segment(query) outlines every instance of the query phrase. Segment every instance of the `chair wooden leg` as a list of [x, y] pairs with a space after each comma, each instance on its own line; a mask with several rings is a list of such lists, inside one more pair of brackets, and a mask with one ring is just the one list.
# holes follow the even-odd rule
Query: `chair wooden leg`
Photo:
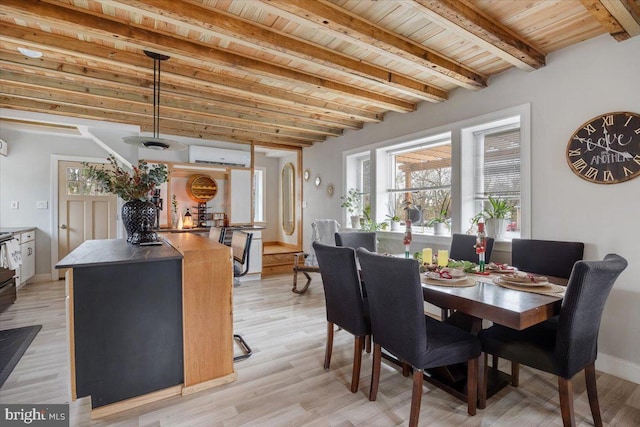
[[479, 362], [482, 358], [484, 362], [483, 353], [479, 357], [468, 360], [467, 365], [467, 394], [468, 414], [472, 416], [476, 415], [476, 411], [478, 400], [478, 389], [479, 383], [478, 379], [479, 371], [479, 364], [485, 364]]
[[492, 355], [492, 366], [494, 369], [498, 369], [499, 357], [495, 355]]
[[488, 381], [488, 373], [489, 369], [488, 364], [488, 356], [486, 353], [482, 353], [478, 360], [479, 363], [478, 368], [478, 408], [482, 409], [486, 408], [487, 393]]
[[327, 340], [326, 345], [324, 365], [324, 369], [329, 369], [331, 360], [332, 350], [334, 331], [334, 324], [331, 322], [327, 322]]
[[352, 393], [356, 393], [359, 387], [359, 382], [361, 367], [362, 352], [364, 344], [364, 336], [356, 336], [354, 340], [354, 359], [353, 364], [351, 386], [350, 390]]
[[558, 383], [560, 403], [561, 411], [563, 422], [563, 427], [575, 427], [575, 420], [573, 396], [572, 384], [570, 379], [566, 379], [558, 376]]
[[372, 338], [371, 335], [367, 335], [366, 338], [365, 350], [367, 353], [371, 353], [372, 342]]
[[408, 363], [404, 362], [401, 362], [402, 368], [402, 374], [404, 377], [408, 377], [411, 373], [411, 367]]
[[593, 362], [585, 367], [585, 375], [587, 392], [591, 411], [595, 427], [602, 427], [603, 425], [599, 406], [599, 402], [597, 392], [597, 388], [595, 372], [595, 363]]
[[519, 386], [519, 363], [513, 362], [511, 362], [511, 384], [514, 388]]
[[409, 423], [409, 427], [417, 427], [419, 419], [421, 403], [422, 396], [423, 380], [423, 374], [422, 370], [416, 369], [414, 367], [413, 380], [413, 385], [411, 406]]
[[373, 352], [372, 370], [371, 381], [369, 396], [369, 401], [375, 401], [377, 397], [377, 393], [380, 374], [381, 364], [381, 346], [374, 343]]

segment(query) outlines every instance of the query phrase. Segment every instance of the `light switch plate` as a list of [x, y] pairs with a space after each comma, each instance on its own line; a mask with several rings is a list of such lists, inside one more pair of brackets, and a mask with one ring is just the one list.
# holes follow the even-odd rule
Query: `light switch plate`
[[36, 204], [36, 208], [39, 209], [48, 209], [48, 201], [37, 201]]
[[19, 202], [14, 200], [10, 202], [10, 209], [15, 210], [19, 209]]

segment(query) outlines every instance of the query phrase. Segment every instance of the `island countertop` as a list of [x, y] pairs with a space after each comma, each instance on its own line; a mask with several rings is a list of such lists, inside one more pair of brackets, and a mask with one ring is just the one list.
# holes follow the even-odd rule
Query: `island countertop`
[[66, 256], [55, 265], [56, 269], [69, 268], [88, 267], [109, 264], [122, 264], [133, 263], [143, 261], [156, 261], [182, 258], [182, 254], [161, 239], [161, 245], [145, 246], [136, 245], [128, 243], [123, 239], [111, 239], [107, 240], [87, 240]]

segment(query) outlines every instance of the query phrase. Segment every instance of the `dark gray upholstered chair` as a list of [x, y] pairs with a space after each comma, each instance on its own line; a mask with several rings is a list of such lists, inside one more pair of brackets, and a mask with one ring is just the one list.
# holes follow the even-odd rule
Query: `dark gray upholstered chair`
[[568, 279], [576, 262], [583, 259], [584, 245], [582, 242], [572, 242], [526, 239], [512, 239], [512, 265], [522, 271], [563, 278]]
[[327, 323], [327, 340], [324, 364], [324, 369], [329, 369], [333, 345], [334, 325], [338, 326], [355, 336], [354, 345], [354, 356], [352, 378], [350, 390], [354, 393], [358, 390], [361, 365], [362, 351], [365, 337], [371, 333], [369, 318], [364, 305], [354, 249], [349, 247], [338, 247], [326, 245], [316, 241], [313, 246], [320, 269], [325, 296]]
[[209, 235], [209, 239], [211, 239], [219, 243], [224, 244], [226, 229], [221, 227], [211, 227]]
[[[476, 239], [476, 235], [459, 234], [453, 234], [449, 254], [449, 258], [456, 260], [464, 260], [478, 264], [479, 259], [475, 249]], [[486, 241], [485, 262], [489, 264], [494, 243], [494, 238], [488, 237], [487, 236]]]
[[[574, 265], [561, 307], [560, 316], [520, 331], [497, 325], [481, 331], [478, 335], [484, 352], [488, 353], [547, 372], [557, 375], [561, 410], [564, 426], [575, 426], [571, 378], [581, 370], [585, 371], [588, 398], [595, 426], [602, 426], [596, 386], [595, 365], [599, 327], [606, 300], [617, 278], [627, 266], [627, 261], [618, 255], [609, 253], [602, 261], [579, 261]], [[480, 401], [485, 401], [486, 389], [480, 391]], [[486, 382], [488, 369], [485, 364], [484, 378]]]
[[234, 231], [231, 240], [231, 247], [233, 252], [234, 264], [234, 278], [242, 277], [248, 273], [250, 259], [250, 250], [253, 233], [248, 233], [240, 231]]
[[[567, 279], [569, 278], [575, 263], [583, 259], [584, 243], [580, 242], [554, 241], [530, 239], [516, 239], [512, 239], [512, 265], [525, 272]], [[519, 367], [517, 363], [512, 362], [512, 384], [517, 387], [519, 382]], [[494, 354], [492, 365], [497, 369], [498, 361], [497, 356]]]
[[337, 232], [335, 235], [335, 240], [336, 246], [350, 247], [356, 249], [363, 247], [372, 252], [377, 252], [377, 240], [375, 232]]
[[424, 303], [418, 261], [375, 254], [360, 247], [357, 252], [366, 286], [371, 322], [371, 329], [374, 343], [372, 379], [369, 400], [375, 400], [380, 376], [381, 347], [414, 368], [413, 389], [409, 426], [417, 426], [420, 410], [423, 381], [423, 370], [454, 364], [468, 362], [467, 393], [468, 412], [471, 416], [476, 414], [477, 396], [478, 364], [481, 352], [478, 338], [460, 329], [424, 315]]

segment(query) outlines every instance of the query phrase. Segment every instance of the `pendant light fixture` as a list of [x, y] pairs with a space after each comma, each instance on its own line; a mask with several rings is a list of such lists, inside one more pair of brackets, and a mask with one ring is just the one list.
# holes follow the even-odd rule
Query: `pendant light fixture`
[[145, 55], [146, 55], [154, 60], [153, 102], [153, 137], [137, 136], [132, 136], [123, 138], [124, 142], [143, 148], [158, 150], [184, 150], [186, 146], [176, 141], [165, 139], [159, 137], [160, 107], [160, 84], [161, 62], [170, 59], [170, 57], [162, 54], [144, 50]]

